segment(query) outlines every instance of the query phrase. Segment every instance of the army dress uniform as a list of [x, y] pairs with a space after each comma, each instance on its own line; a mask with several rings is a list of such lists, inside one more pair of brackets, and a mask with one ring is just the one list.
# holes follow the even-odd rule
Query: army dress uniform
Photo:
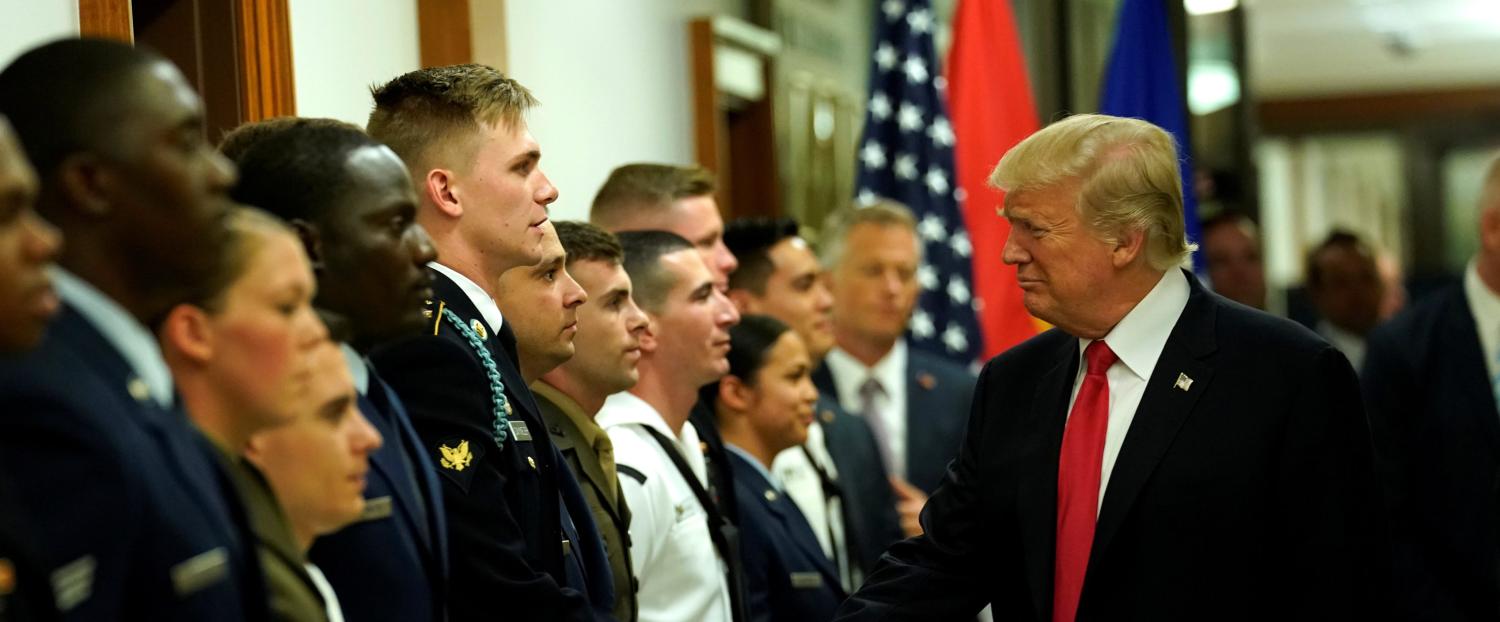
[[582, 621], [608, 619], [613, 594], [607, 570], [589, 574], [580, 558], [604, 560], [604, 554], [590, 515], [571, 516], [564, 507], [564, 490], [578, 488], [550, 440], [537, 407], [516, 366], [515, 341], [493, 301], [477, 284], [446, 267], [431, 263], [434, 298], [429, 306], [432, 333], [379, 346], [370, 354], [375, 367], [400, 397], [440, 476], [448, 536], [450, 568], [448, 607], [450, 620], [476, 620], [502, 616], [508, 620]]
[[613, 614], [620, 622], [633, 622], [638, 618], [637, 581], [632, 569], [629, 528], [632, 519], [617, 476], [612, 442], [603, 428], [568, 395], [540, 380], [531, 385], [550, 435], [579, 482], [604, 544], [615, 589]]

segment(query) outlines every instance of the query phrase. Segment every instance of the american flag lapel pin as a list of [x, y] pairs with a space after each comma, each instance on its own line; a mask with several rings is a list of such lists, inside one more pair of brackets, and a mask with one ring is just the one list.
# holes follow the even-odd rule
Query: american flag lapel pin
[[1180, 373], [1174, 384], [1174, 388], [1186, 392], [1190, 389], [1193, 379], [1188, 376], [1184, 373]]

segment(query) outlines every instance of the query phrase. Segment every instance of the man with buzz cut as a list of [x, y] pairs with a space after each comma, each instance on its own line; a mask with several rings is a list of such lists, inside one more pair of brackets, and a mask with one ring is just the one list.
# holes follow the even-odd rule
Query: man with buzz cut
[[[701, 166], [686, 166], [656, 163], [632, 163], [614, 169], [596, 194], [591, 206], [590, 219], [592, 223], [612, 232], [655, 230], [671, 232], [687, 240], [700, 255], [721, 292], [727, 290], [728, 276], [737, 268], [737, 261], [723, 242], [723, 219], [714, 197], [716, 186], [713, 175]], [[700, 404], [693, 409], [692, 419], [706, 448], [710, 495], [728, 521], [737, 522], [738, 516], [735, 500], [732, 469], [711, 408]], [[738, 310], [731, 307], [734, 322], [738, 322]]]
[[510, 620], [595, 620], [612, 618], [589, 595], [610, 590], [608, 575], [586, 576], [571, 536], [575, 529], [592, 533], [592, 517], [567, 512], [565, 478], [573, 478], [551, 442], [517, 364], [515, 335], [495, 302], [500, 275], [513, 268], [536, 265], [542, 258], [549, 206], [558, 194], [539, 166], [542, 151], [527, 129], [524, 114], [536, 101], [523, 86], [490, 67], [470, 64], [416, 70], [373, 89], [375, 105], [366, 129], [406, 163], [418, 195], [417, 221], [430, 234], [440, 259], [427, 265], [433, 280], [426, 334], [375, 347], [370, 358], [401, 398], [439, 474], [448, 523], [450, 572], [448, 607], [451, 620], [473, 620], [502, 616]]
[[503, 301], [516, 329], [523, 374], [527, 377], [551, 436], [577, 478], [604, 545], [610, 573], [617, 587], [612, 608], [615, 618], [623, 622], [637, 619], [636, 580], [632, 571], [629, 544], [630, 513], [621, 492], [611, 439], [594, 418], [609, 395], [632, 388], [636, 384], [641, 339], [648, 328], [648, 319], [631, 298], [631, 280], [622, 267], [623, 252], [614, 236], [585, 222], [555, 222], [556, 236], [548, 254], [538, 266], [513, 269], [502, 278]]
[[729, 327], [739, 319], [732, 306], [715, 285], [715, 277], [693, 245], [678, 235], [664, 231], [638, 231], [618, 234], [624, 253], [624, 267], [634, 287], [634, 299], [651, 320], [651, 330], [640, 337], [639, 380], [632, 388], [608, 397], [596, 418], [612, 442], [623, 495], [631, 510], [630, 547], [634, 570], [640, 582], [638, 618], [644, 622], [706, 621], [713, 622], [744, 621], [735, 529], [708, 493], [708, 472], [698, 430], [689, 420], [701, 387], [728, 373]]

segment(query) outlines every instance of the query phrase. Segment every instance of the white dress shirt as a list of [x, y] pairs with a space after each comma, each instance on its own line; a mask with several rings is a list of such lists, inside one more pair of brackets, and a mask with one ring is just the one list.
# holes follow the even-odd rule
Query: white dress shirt
[[1325, 319], [1318, 322], [1316, 332], [1344, 354], [1356, 372], [1361, 371], [1367, 345], [1365, 338], [1340, 328]]
[[886, 465], [890, 475], [905, 479], [907, 475], [907, 393], [906, 374], [908, 358], [907, 344], [899, 339], [888, 353], [872, 367], [868, 367], [838, 346], [833, 348], [825, 358], [825, 363], [834, 381], [840, 403], [848, 413], [863, 417], [860, 389], [872, 377], [880, 384], [883, 391], [874, 399], [876, 414], [880, 418], [887, 436], [887, 451], [892, 463]]
[[[1100, 479], [1099, 504], [1101, 508], [1112, 470], [1152, 374], [1169, 337], [1188, 301], [1190, 288], [1183, 271], [1175, 268], [1168, 270], [1154, 287], [1103, 339], [1119, 359], [1106, 373], [1109, 392], [1108, 419]], [[1079, 339], [1079, 363], [1068, 406], [1069, 417], [1087, 371], [1083, 353], [1092, 340]]]
[[320, 594], [325, 604], [325, 609], [329, 622], [344, 622], [340, 603], [335, 591], [326, 577], [317, 566], [311, 563], [307, 563], [303, 566]]
[[1466, 269], [1464, 287], [1470, 310], [1475, 320], [1481, 347], [1486, 363], [1489, 377], [1493, 381], [1500, 373], [1500, 295], [1489, 288], [1479, 276], [1476, 263], [1472, 260]]
[[[821, 424], [815, 419], [808, 429], [808, 437], [803, 446], [792, 447], [781, 452], [774, 458], [771, 470], [807, 520], [811, 526], [825, 555], [831, 560], [836, 560], [840, 577], [848, 590], [851, 586], [841, 498], [827, 498], [817, 469], [821, 468], [834, 481], [838, 481], [838, 472], [827, 449]], [[808, 457], [809, 452], [816, 465]]]
[[503, 324], [503, 317], [496, 303], [486, 290], [468, 278], [454, 270], [437, 262], [429, 262], [427, 266], [446, 276], [457, 284], [480, 313], [489, 330], [489, 335], [495, 335]]
[[707, 513], [668, 455], [646, 429], [654, 429], [672, 441], [700, 484], [707, 487], [707, 469], [698, 434], [691, 423], [685, 423], [680, 434], [674, 434], [656, 409], [633, 394], [622, 392], [609, 396], [595, 419], [604, 428], [614, 446], [615, 464], [630, 467], [647, 476], [643, 483], [628, 475], [619, 476], [621, 490], [632, 515], [629, 531], [633, 568], [640, 583], [638, 596], [640, 622], [731, 621], [732, 611], [725, 565], [714, 546], [707, 522]]
[[74, 309], [102, 335], [126, 361], [157, 404], [164, 408], [170, 408], [173, 402], [174, 385], [170, 371], [164, 360], [156, 336], [115, 301], [84, 280], [59, 267], [54, 267], [51, 272], [56, 290], [61, 300]]

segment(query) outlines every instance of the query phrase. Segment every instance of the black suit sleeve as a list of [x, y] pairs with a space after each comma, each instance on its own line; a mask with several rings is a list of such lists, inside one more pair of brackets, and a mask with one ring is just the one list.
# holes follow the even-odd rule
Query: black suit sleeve
[[991, 365], [987, 365], [975, 391], [966, 436], [957, 458], [950, 464], [943, 483], [929, 499], [920, 517], [925, 534], [897, 543], [888, 550], [861, 588], [840, 608], [838, 620], [943, 620], [972, 618], [984, 607], [984, 581], [992, 574], [986, 571], [986, 552], [992, 549], [989, 542], [994, 526], [987, 523], [981, 504], [983, 482], [979, 479], [979, 463], [984, 451], [984, 426], [989, 409], [987, 384], [992, 382]]
[[1412, 356], [1400, 343], [1402, 336], [1388, 327], [1372, 334], [1368, 342], [1364, 366], [1360, 379], [1375, 447], [1375, 457], [1388, 524], [1389, 540], [1392, 552], [1390, 587], [1399, 615], [1407, 619], [1461, 619], [1466, 615], [1453, 594], [1433, 574], [1422, 544], [1420, 520], [1422, 509], [1414, 503], [1412, 448], [1408, 445], [1418, 432], [1412, 418], [1422, 416], [1427, 410], [1413, 398], [1421, 393]]
[[1275, 490], [1280, 501], [1273, 516], [1285, 554], [1281, 574], [1274, 579], [1291, 603], [1303, 603], [1300, 619], [1373, 619], [1375, 602], [1380, 596], [1377, 586], [1389, 568], [1372, 453], [1372, 442], [1356, 375], [1343, 355], [1329, 346], [1318, 353], [1311, 369], [1293, 395], [1291, 411], [1286, 418]]
[[[509, 504], [506, 489], [513, 457], [497, 455], [489, 420], [493, 405], [487, 391], [473, 390], [489, 383], [470, 353], [451, 340], [425, 337], [389, 346], [375, 353], [375, 361], [384, 378], [400, 396], [424, 445], [432, 452], [440, 444], [450, 444], [457, 439], [468, 440], [475, 457], [465, 487], [453, 477], [442, 476], [443, 501], [449, 525], [450, 571], [450, 617], [454, 620], [508, 619], [513, 620], [583, 621], [595, 619], [584, 595], [558, 584], [553, 577], [534, 568], [527, 558], [526, 535]], [[535, 503], [557, 503], [536, 498]]]

